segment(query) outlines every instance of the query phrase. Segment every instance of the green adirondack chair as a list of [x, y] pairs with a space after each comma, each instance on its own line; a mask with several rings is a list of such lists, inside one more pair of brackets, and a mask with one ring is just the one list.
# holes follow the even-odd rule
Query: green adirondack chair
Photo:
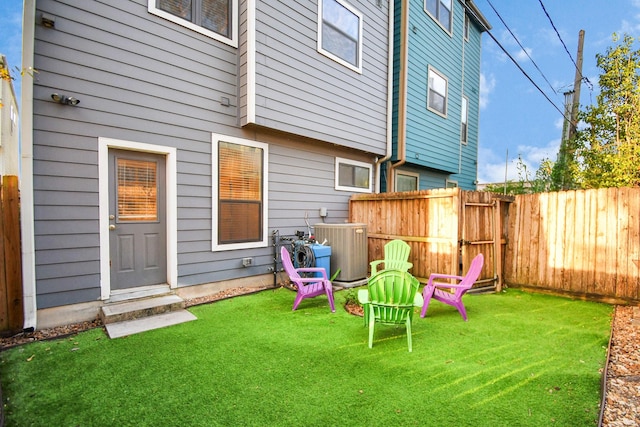
[[369, 349], [373, 346], [374, 331], [376, 323], [388, 325], [399, 325], [404, 324], [406, 328], [409, 352], [412, 352], [411, 324], [415, 307], [422, 307], [424, 301], [422, 296], [417, 290], [420, 282], [407, 271], [385, 269], [368, 279], [368, 287], [358, 291], [358, 300], [363, 305], [365, 326], [369, 326]]
[[411, 248], [407, 243], [399, 239], [395, 239], [384, 245], [384, 253], [385, 257], [384, 260], [377, 260], [370, 262], [371, 276], [374, 276], [380, 269], [380, 264], [384, 264], [384, 269], [395, 269], [405, 271], [407, 271], [414, 265], [408, 261]]

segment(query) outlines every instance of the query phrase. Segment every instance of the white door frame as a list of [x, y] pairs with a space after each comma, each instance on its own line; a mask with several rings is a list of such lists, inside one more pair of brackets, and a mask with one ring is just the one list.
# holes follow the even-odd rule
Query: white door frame
[[100, 277], [101, 299], [105, 300], [109, 298], [111, 293], [110, 278], [109, 218], [109, 170], [108, 153], [110, 148], [152, 153], [166, 156], [166, 204], [167, 228], [166, 232], [167, 242], [166, 258], [167, 266], [167, 282], [171, 288], [177, 288], [177, 170], [176, 147], [170, 147], [109, 138], [98, 137], [99, 194], [99, 218], [100, 240]]

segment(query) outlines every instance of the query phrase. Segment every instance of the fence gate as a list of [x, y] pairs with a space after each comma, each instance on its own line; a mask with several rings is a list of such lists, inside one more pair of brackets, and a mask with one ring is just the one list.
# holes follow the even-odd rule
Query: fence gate
[[501, 287], [500, 278], [501, 265], [497, 261], [501, 259], [501, 225], [500, 202], [489, 193], [462, 191], [460, 203], [461, 212], [459, 226], [461, 257], [461, 275], [466, 273], [474, 257], [480, 253], [484, 255], [484, 265], [480, 276], [473, 289], [495, 289]]

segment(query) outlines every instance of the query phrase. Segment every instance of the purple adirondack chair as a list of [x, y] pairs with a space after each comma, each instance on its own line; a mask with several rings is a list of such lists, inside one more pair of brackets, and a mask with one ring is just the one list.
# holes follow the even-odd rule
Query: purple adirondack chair
[[[281, 249], [281, 257], [283, 266], [290, 279], [297, 286], [297, 293], [292, 310], [296, 310], [299, 304], [303, 299], [315, 297], [323, 294], [327, 295], [332, 312], [335, 312], [334, 301], [331, 282], [327, 279], [327, 273], [325, 269], [321, 267], [316, 267], [294, 268], [288, 249], [284, 245]], [[321, 277], [301, 277], [300, 273], [319, 273]]]
[[[430, 276], [428, 282], [423, 291], [424, 304], [421, 313], [421, 318], [425, 317], [429, 304], [432, 298], [456, 308], [459, 312], [464, 320], [468, 321], [465, 307], [462, 301], [462, 297], [473, 285], [478, 278], [482, 269], [484, 261], [484, 254], [478, 254], [472, 261], [470, 268], [465, 276], [461, 276], [433, 273]], [[437, 279], [453, 279], [459, 282], [457, 284], [438, 282], [434, 281]], [[455, 291], [451, 293], [448, 289]]]

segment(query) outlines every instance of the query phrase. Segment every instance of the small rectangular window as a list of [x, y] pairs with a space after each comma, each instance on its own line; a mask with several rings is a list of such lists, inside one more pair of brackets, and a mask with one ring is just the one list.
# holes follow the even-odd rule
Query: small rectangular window
[[266, 177], [268, 177], [267, 144], [237, 138], [213, 134], [213, 141], [213, 216], [213, 250], [234, 249], [265, 246], [267, 237], [266, 228], [267, 202], [265, 198], [267, 191]]
[[318, 5], [318, 51], [338, 62], [360, 73], [362, 60], [362, 32], [363, 24], [362, 14], [342, 0], [319, 0]]
[[461, 112], [461, 142], [466, 145], [468, 141], [468, 99], [464, 96], [462, 97]]
[[451, 33], [452, 31], [452, 0], [425, 0], [425, 4], [424, 7], [428, 14], [441, 26], [448, 32]]
[[446, 117], [447, 111], [447, 90], [448, 82], [446, 78], [431, 67], [429, 67], [428, 74], [428, 93], [427, 108]]
[[336, 158], [335, 171], [335, 186], [336, 190], [359, 192], [372, 192], [372, 168], [371, 164], [340, 158]]
[[466, 14], [465, 13], [464, 22], [464, 40], [467, 41], [469, 40], [470, 28], [470, 20], [468, 15]]
[[457, 188], [458, 186], [458, 182], [456, 181], [448, 180], [448, 178], [445, 182], [446, 189], [447, 188]]
[[148, 8], [149, 12], [218, 40], [237, 47], [237, 18], [238, 0], [148, 0]]
[[396, 176], [396, 186], [395, 191], [400, 192], [409, 191], [413, 191], [418, 190], [419, 184], [419, 174], [404, 171], [402, 172], [398, 172]]

